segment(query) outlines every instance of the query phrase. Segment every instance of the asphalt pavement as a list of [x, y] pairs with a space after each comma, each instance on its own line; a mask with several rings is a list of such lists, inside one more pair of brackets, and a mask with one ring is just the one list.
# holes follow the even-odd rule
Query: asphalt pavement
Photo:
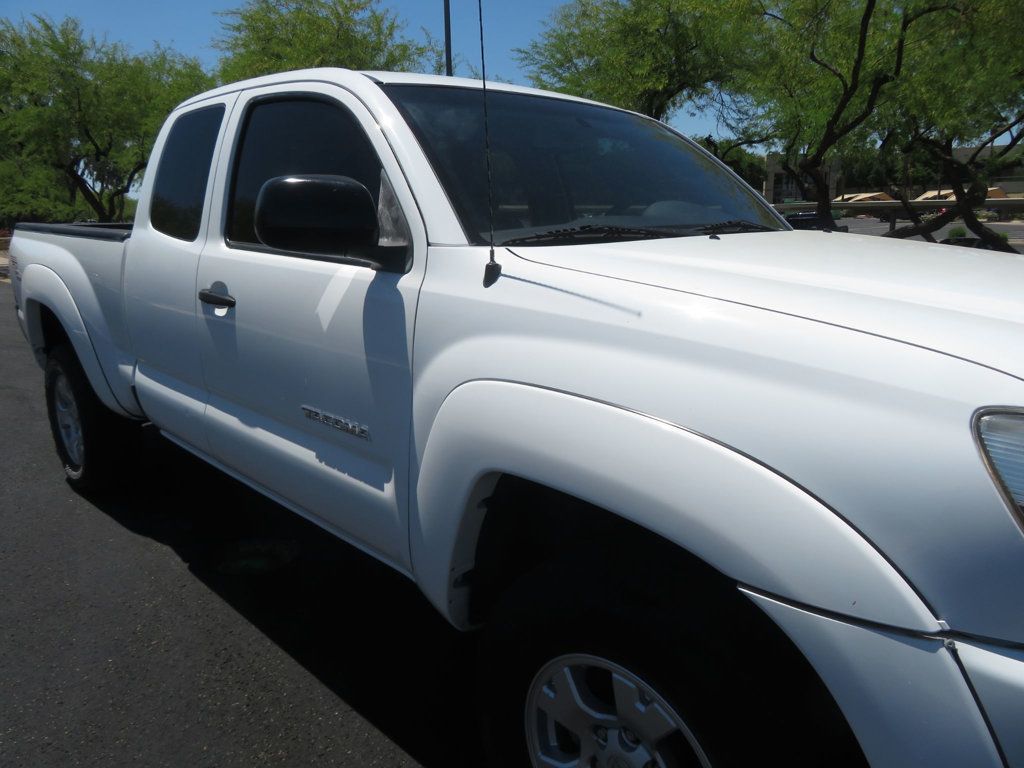
[[105, 497], [82, 497], [66, 486], [54, 452], [44, 409], [42, 377], [16, 324], [10, 283], [0, 280], [0, 763], [4, 768], [62, 766], [414, 766], [464, 768], [479, 765], [472, 691], [475, 684], [474, 638], [454, 632], [427, 603], [411, 582], [171, 445], [150, 429], [144, 432], [139, 459], [126, 467], [123, 485]]
[[[880, 221], [875, 217], [864, 217], [862, 218], [843, 218], [838, 220], [837, 224], [849, 226], [850, 233], [882, 236], [889, 231], [889, 223]], [[994, 231], [1007, 233], [1010, 243], [1020, 251], [1024, 241], [1024, 222], [989, 222], [988, 226]], [[950, 236], [948, 232], [957, 227], [966, 228], [961, 220], [956, 220], [936, 231], [933, 236], [937, 242]], [[906, 220], [898, 220], [897, 227], [907, 226], [911, 223]], [[925, 239], [919, 236], [911, 239], [923, 241]], [[968, 231], [967, 236], [974, 237], [973, 233]]]

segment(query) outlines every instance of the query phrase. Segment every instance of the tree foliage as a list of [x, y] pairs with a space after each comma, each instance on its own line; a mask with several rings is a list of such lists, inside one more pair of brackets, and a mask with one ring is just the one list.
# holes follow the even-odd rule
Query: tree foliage
[[405, 71], [437, 70], [443, 60], [436, 42], [427, 34], [421, 42], [404, 36], [404, 25], [392, 11], [379, 8], [378, 0], [249, 0], [241, 8], [221, 13], [223, 32], [216, 45], [224, 54], [220, 64], [220, 78], [227, 82], [283, 71], [313, 67], [332, 66], [368, 70]]
[[729, 75], [731, 58], [738, 50], [726, 21], [738, 2], [731, 0], [708, 3], [703, 0], [575, 0], [555, 9], [539, 39], [515, 53], [535, 86], [562, 91], [628, 108], [664, 120], [684, 102], [707, 94], [711, 88]]
[[[831, 208], [826, 169], [838, 158], [849, 179], [907, 198], [910, 188], [938, 178], [952, 185], [958, 201], [948, 217], [962, 216], [969, 227], [998, 248], [995, 238], [974, 215], [992, 178], [1021, 163], [1024, 110], [1024, 12], [1006, 0], [650, 0], [571, 0], [554, 11], [540, 37], [516, 54], [534, 84], [619, 105], [664, 120], [683, 107], [716, 116], [720, 133], [701, 142], [756, 186], [764, 177], [757, 151], [779, 153], [788, 172], [828, 216]], [[57, 23], [39, 15], [22, 23], [0, 21], [0, 227], [14, 218], [109, 220], [127, 215], [160, 123], [175, 103], [213, 84], [196, 61], [160, 47], [138, 56], [119, 44], [90, 38], [74, 18]], [[400, 18], [374, 0], [244, 0], [242, 7], [221, 14], [219, 78], [228, 81], [289, 69], [329, 65], [365, 69], [441, 71], [444, 52], [425, 30], [420, 37], [409, 37]], [[940, 217], [895, 231], [896, 236], [927, 234], [945, 221]]]
[[536, 84], [613, 103], [664, 119], [685, 102], [713, 112], [734, 139], [717, 143], [726, 148], [761, 144], [781, 151], [784, 168], [819, 201], [821, 215], [830, 215], [826, 166], [842, 141], [859, 132], [902, 75], [908, 47], [918, 46], [928, 33], [924, 20], [954, 12], [956, 4], [921, 0], [725, 0], [713, 4], [697, 0], [575, 0], [557, 9], [541, 37], [518, 55]]
[[27, 217], [45, 219], [94, 218], [105, 222], [125, 217], [127, 197], [140, 181], [155, 137], [167, 113], [181, 100], [209, 86], [210, 81], [197, 62], [162, 48], [140, 55], [131, 54], [124, 46], [100, 41], [85, 35], [78, 20], [66, 19], [59, 24], [39, 15], [19, 24], [0, 19], [0, 179], [5, 193], [0, 199], [0, 218]]
[[[144, 54], [134, 54], [123, 45], [89, 37], [76, 18], [56, 22], [40, 15], [25, 21], [0, 20], [0, 227], [17, 220], [118, 220], [133, 212], [132, 196], [142, 178], [152, 145], [166, 115], [177, 103], [215, 84], [196, 60], [159, 46]], [[401, 21], [391, 12], [378, 8], [377, 0], [250, 0], [240, 8], [223, 14], [223, 33], [217, 44], [224, 53], [219, 68], [222, 79], [230, 80], [308, 66], [342, 66], [367, 69], [437, 69], [444, 65], [441, 47], [425, 32], [422, 41], [406, 38]]]
[[[1024, 35], [1024, 15], [1014, 5], [994, 0], [961, 1], [956, 23], [932, 28], [928, 55], [908, 60], [908, 74], [891, 103], [876, 116], [876, 130], [886, 144], [897, 146], [904, 157], [919, 157], [937, 167], [940, 177], [951, 187], [956, 199], [946, 219], [962, 217], [967, 227], [997, 250], [1010, 250], [1002, 238], [981, 223], [973, 211], [985, 200], [990, 180], [1020, 163], [1020, 143], [1024, 136], [1024, 50], [1019, 43]], [[928, 233], [943, 223], [942, 218], [892, 232], [897, 237]]]
[[831, 210], [827, 166], [844, 141], [855, 141], [879, 107], [894, 97], [901, 82], [907, 78], [908, 60], [930, 50], [933, 32], [958, 20], [958, 3], [926, 0], [779, 0], [757, 4], [761, 18], [746, 64], [730, 86], [749, 99], [762, 120], [771, 125], [788, 174], [808, 182], [808, 193], [817, 201], [819, 216], [830, 217]]
[[698, 143], [725, 163], [742, 178], [755, 189], [760, 189], [766, 178], [766, 168], [765, 157], [745, 148], [751, 143], [761, 143], [755, 141], [736, 138], [724, 140], [718, 140], [709, 135], [704, 137], [696, 139]]

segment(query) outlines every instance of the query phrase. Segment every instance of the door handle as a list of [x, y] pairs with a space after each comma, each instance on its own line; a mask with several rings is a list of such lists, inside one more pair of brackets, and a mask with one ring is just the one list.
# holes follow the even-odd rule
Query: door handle
[[235, 298], [229, 295], [215, 293], [210, 289], [201, 289], [198, 294], [198, 298], [204, 303], [209, 304], [214, 306], [231, 308], [235, 306], [236, 302]]

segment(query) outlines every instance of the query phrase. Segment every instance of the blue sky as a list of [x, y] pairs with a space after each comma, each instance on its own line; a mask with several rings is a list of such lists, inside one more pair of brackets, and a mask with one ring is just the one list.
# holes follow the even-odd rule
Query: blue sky
[[[198, 58], [208, 68], [212, 68], [218, 57], [211, 43], [221, 29], [215, 12], [239, 7], [241, 0], [174, 0], [167, 2], [108, 0], [34, 0], [30, 3], [0, 0], [0, 16], [15, 20], [37, 13], [59, 19], [69, 15], [78, 17], [88, 32], [112, 41], [124, 42], [139, 52], [157, 42]], [[488, 76], [525, 84], [526, 78], [513, 57], [513, 49], [527, 46], [540, 32], [559, 0], [483, 0]], [[420, 28], [426, 28], [438, 41], [443, 41], [443, 0], [382, 0], [381, 6], [392, 10], [407, 23], [406, 33], [416, 37]], [[453, 52], [467, 62], [479, 67], [479, 46], [476, 0], [452, 0]], [[703, 135], [714, 131], [714, 122], [681, 114], [671, 122], [686, 133]]]

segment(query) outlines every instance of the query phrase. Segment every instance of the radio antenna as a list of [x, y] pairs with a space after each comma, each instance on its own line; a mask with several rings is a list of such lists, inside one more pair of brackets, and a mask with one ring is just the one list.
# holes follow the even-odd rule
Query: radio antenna
[[448, 77], [453, 76], [452, 48], [451, 29], [450, 0], [444, 0], [444, 23], [445, 45], [445, 70]]
[[484, 288], [489, 287], [497, 281], [501, 274], [501, 265], [495, 260], [494, 237], [494, 212], [492, 170], [487, 101], [486, 70], [484, 47], [484, 35], [482, 5], [482, 0], [478, 0], [478, 11], [481, 59], [481, 72], [483, 107], [483, 113], [488, 202], [489, 226], [489, 260], [485, 268], [483, 283]]

